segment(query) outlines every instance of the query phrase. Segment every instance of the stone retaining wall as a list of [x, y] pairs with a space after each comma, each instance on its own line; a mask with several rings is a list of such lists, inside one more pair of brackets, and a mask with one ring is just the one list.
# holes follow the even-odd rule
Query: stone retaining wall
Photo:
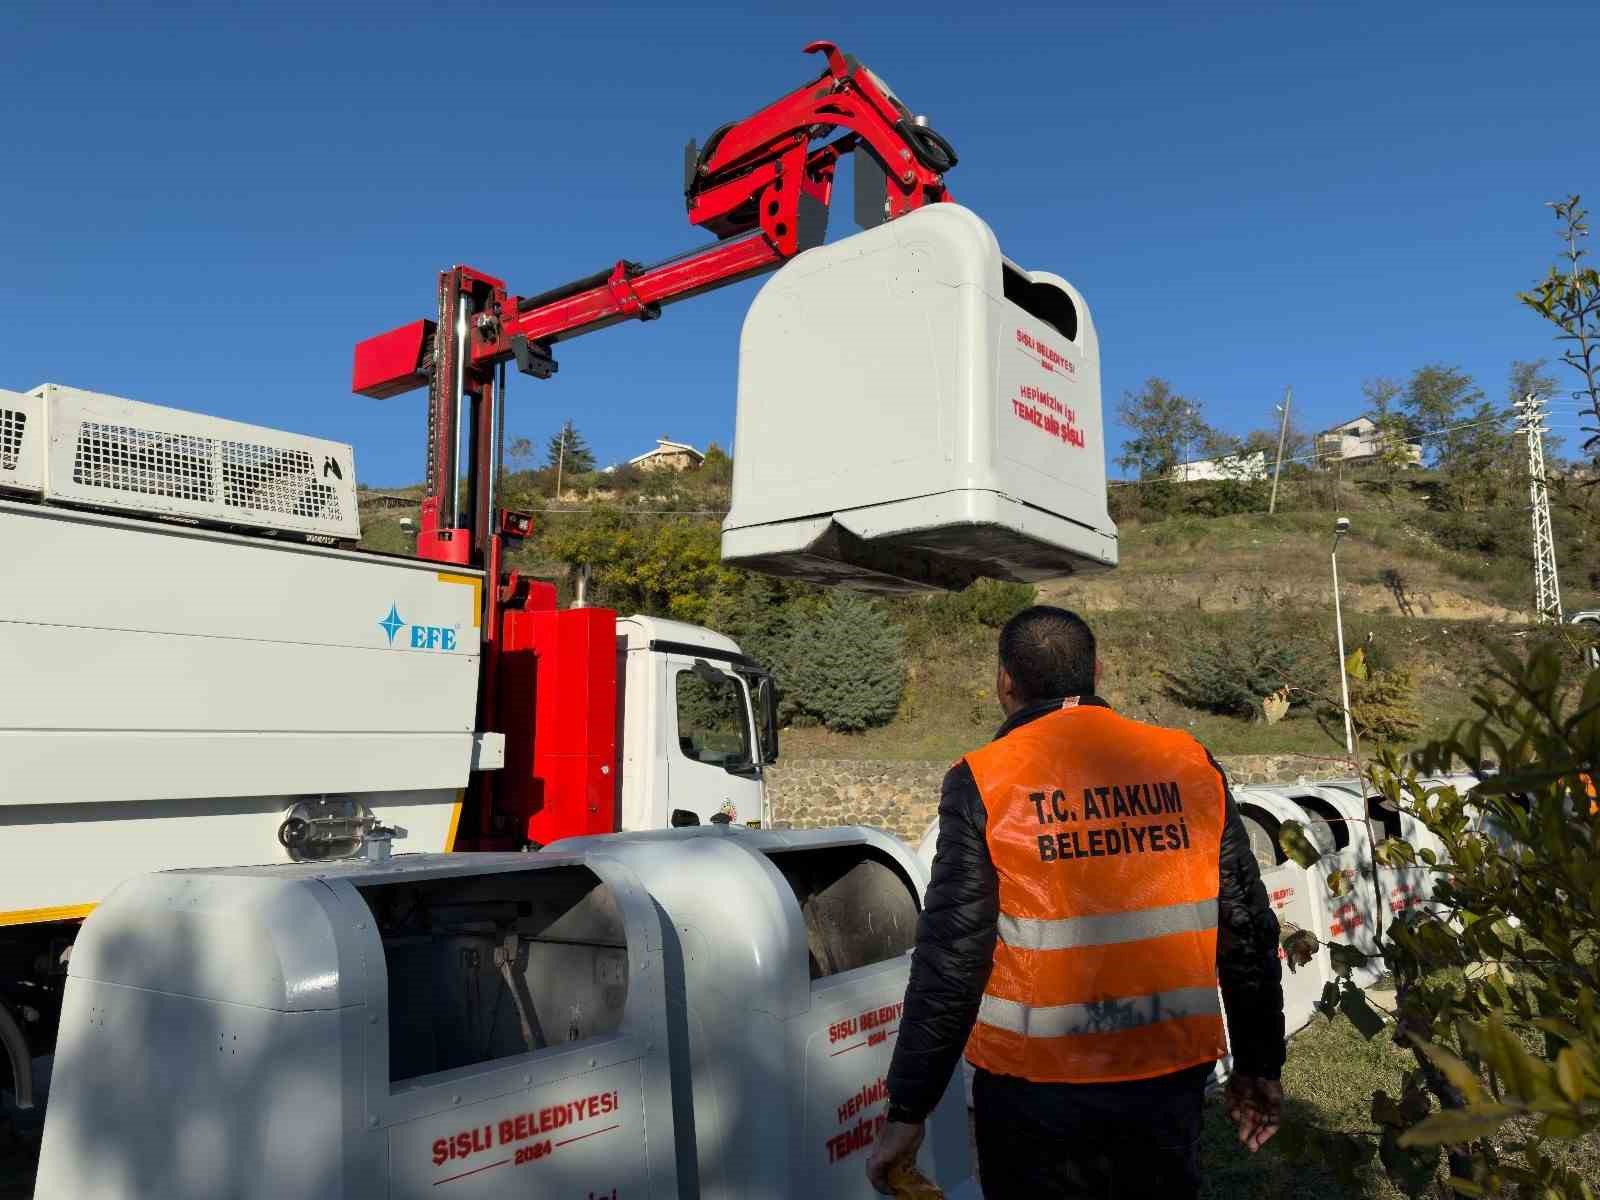
[[[919, 841], [936, 816], [940, 783], [950, 763], [921, 761], [801, 760], [781, 762], [767, 770], [766, 780], [775, 826], [802, 829], [860, 823], [884, 829], [913, 844]], [[1233, 784], [1291, 782], [1301, 775], [1311, 778], [1330, 778], [1353, 775], [1352, 767], [1342, 759], [1286, 754], [1219, 757]]]

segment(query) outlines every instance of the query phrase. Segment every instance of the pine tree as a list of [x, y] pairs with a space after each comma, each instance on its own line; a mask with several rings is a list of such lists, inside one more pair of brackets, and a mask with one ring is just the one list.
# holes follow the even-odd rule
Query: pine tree
[[818, 612], [796, 621], [790, 636], [791, 645], [782, 686], [793, 714], [803, 720], [812, 720], [838, 731], [857, 731], [890, 722], [898, 710], [905, 683], [900, 631], [876, 604], [852, 592], [835, 591]]
[[593, 471], [596, 465], [595, 455], [569, 418], [558, 433], [549, 438], [547, 452], [547, 467], [558, 469], [564, 476]]

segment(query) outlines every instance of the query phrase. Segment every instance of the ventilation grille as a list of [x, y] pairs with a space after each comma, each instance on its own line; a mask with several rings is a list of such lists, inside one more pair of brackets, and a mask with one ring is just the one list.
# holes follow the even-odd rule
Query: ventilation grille
[[14, 409], [0, 408], [0, 471], [13, 472], [17, 470], [27, 423], [27, 414]]
[[73, 466], [73, 482], [82, 486], [201, 503], [214, 503], [212, 464], [215, 443], [211, 438], [161, 432], [85, 420], [80, 426]]
[[235, 441], [223, 441], [221, 445], [221, 474], [224, 504], [232, 508], [339, 522], [342, 515], [337, 493], [318, 479], [316, 462], [309, 452]]
[[[239, 530], [296, 532], [321, 540], [354, 541], [361, 537], [353, 455], [344, 444], [59, 386], [46, 384], [19, 404], [0, 391], [0, 413], [12, 408], [31, 416], [19, 458], [25, 468], [34, 457], [42, 436], [47, 459], [36, 483], [47, 502], [70, 504]], [[30, 412], [29, 401], [43, 405]]]
[[344, 516], [335, 490], [319, 481], [314, 455], [302, 450], [86, 421], [80, 425], [73, 465], [73, 482], [81, 486], [203, 504], [220, 503], [232, 510], [338, 522]]

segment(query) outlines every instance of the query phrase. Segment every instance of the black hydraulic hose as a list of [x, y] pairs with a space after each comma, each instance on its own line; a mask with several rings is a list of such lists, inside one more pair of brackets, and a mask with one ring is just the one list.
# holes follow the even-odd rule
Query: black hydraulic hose
[[942, 174], [947, 172], [957, 164], [958, 157], [951, 143], [934, 129], [903, 119], [895, 126], [924, 167]]

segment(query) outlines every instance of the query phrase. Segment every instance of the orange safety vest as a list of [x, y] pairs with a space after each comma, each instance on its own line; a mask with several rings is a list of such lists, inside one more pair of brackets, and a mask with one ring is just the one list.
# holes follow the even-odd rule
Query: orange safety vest
[[1034, 720], [966, 757], [987, 813], [986, 841], [999, 877], [999, 933], [993, 969], [965, 1055], [978, 1068], [1041, 1082], [1092, 1083], [1150, 1078], [1217, 1059], [1226, 1053], [1216, 963], [1220, 850], [1225, 804], [1224, 781], [1200, 744], [1185, 733], [1135, 722], [1103, 707], [1073, 705]]

